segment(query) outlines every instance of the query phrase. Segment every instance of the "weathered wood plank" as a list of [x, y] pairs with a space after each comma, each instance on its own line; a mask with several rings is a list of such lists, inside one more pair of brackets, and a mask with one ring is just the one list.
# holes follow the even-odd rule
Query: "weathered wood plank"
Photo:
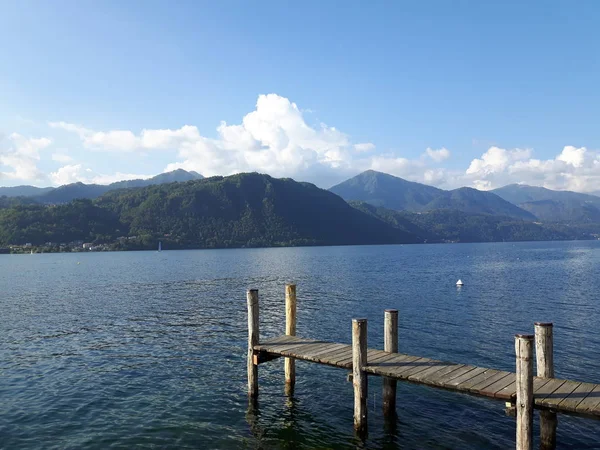
[[[362, 369], [366, 372], [397, 380], [407, 380], [426, 385], [467, 392], [486, 397], [515, 401], [516, 393], [515, 373], [486, 368], [440, 361], [427, 358], [372, 349], [367, 349], [367, 365]], [[254, 357], [261, 362], [282, 356], [290, 358], [304, 360], [346, 369], [352, 369], [352, 345], [335, 343], [283, 335], [263, 341], [253, 347]], [[533, 385], [535, 407], [549, 408], [558, 411], [567, 411], [600, 416], [600, 385], [548, 378], [534, 377]]]
[[437, 372], [450, 367], [451, 366], [455, 366], [457, 365], [446, 362], [440, 362], [440, 364], [431, 366], [423, 371], [413, 374], [409, 375], [408, 378], [410, 381], [419, 382], [426, 379], [427, 377], [431, 376]]
[[534, 393], [534, 398], [537, 405], [545, 406], [544, 401], [545, 399], [550, 397], [561, 385], [565, 383], [565, 380], [559, 379], [550, 379], [550, 381], [544, 385]]
[[437, 367], [438, 368], [442, 365], [444, 365], [444, 363], [440, 361], [429, 359], [424, 360], [420, 360], [416, 362], [419, 364], [415, 364], [415, 367], [405, 371], [401, 374], [401, 378], [406, 379], [410, 379], [411, 375], [416, 375], [420, 373], [433, 367]]
[[488, 379], [473, 385], [470, 389], [470, 391], [478, 394], [485, 395], [486, 389], [494, 384], [499, 382], [505, 378], [510, 375], [510, 372], [504, 371], [499, 371], [497, 374], [493, 375]]
[[447, 366], [437, 371], [432, 372], [427, 376], [422, 378], [421, 381], [425, 384], [436, 386], [436, 380], [437, 380], [453, 372], [457, 371], [461, 369], [466, 366], [463, 364], [450, 364]]
[[556, 390], [547, 397], [540, 401], [543, 406], [550, 407], [553, 409], [559, 404], [575, 390], [581, 383], [572, 381], [566, 381], [559, 386]]
[[431, 384], [443, 387], [452, 380], [458, 377], [475, 369], [475, 366], [468, 365], [464, 365], [458, 369], [439, 376], [435, 378], [430, 379]]
[[576, 408], [576, 412], [588, 414], [593, 414], [600, 415], [600, 385], [595, 385], [594, 389], [588, 394], [588, 396], [579, 403]]
[[475, 378], [480, 375], [484, 375], [492, 369], [484, 368], [476, 368], [476, 369], [460, 377], [456, 378], [449, 383], [449, 385], [454, 387], [460, 391], [468, 391], [468, 386], [470, 386], [470, 382]]
[[575, 390], [561, 401], [558, 405], [557, 409], [571, 411], [576, 411], [578, 406], [593, 390], [597, 385], [590, 383], [581, 383]]
[[486, 369], [481, 373], [470, 379], [464, 382], [460, 386], [461, 390], [471, 391], [472, 387], [480, 383], [484, 382], [500, 372], [500, 371], [493, 369]]
[[496, 398], [496, 394], [504, 389], [506, 389], [515, 384], [515, 374], [508, 372], [508, 374], [504, 377], [483, 388], [480, 388], [478, 392], [483, 395]]

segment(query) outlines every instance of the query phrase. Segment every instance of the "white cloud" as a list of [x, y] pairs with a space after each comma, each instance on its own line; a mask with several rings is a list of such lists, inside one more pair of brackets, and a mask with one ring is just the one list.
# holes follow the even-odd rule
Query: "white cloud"
[[426, 149], [426, 153], [433, 161], [438, 162], [438, 163], [448, 159], [450, 156], [450, 151], [444, 147], [441, 148], [436, 150], [434, 149], [428, 148]]
[[[202, 136], [196, 126], [186, 125], [176, 129], [144, 129], [139, 132], [124, 130], [96, 131], [83, 126], [64, 122], [50, 122], [51, 127], [76, 134], [86, 149], [98, 151], [147, 153], [151, 151], [161, 151], [166, 171], [178, 168], [196, 171], [206, 176], [227, 175], [244, 171], [255, 171], [313, 182], [325, 188], [367, 169], [374, 169], [412, 180], [447, 188], [452, 188], [466, 185], [489, 190], [509, 183], [522, 182], [557, 189], [571, 189], [585, 191], [600, 190], [600, 154], [584, 147], [565, 146], [556, 157], [544, 160], [533, 158], [533, 149], [523, 148], [507, 149], [494, 145], [462, 170], [439, 167], [440, 163], [450, 160], [451, 152], [446, 148], [426, 148], [423, 154], [415, 158], [408, 158], [397, 152], [377, 153], [372, 142], [353, 142], [348, 135], [332, 126], [307, 123], [304, 111], [288, 99], [275, 94], [258, 96], [255, 109], [244, 116], [239, 123], [220, 122], [213, 137]], [[62, 157], [57, 156], [65, 166], [53, 174], [53, 180], [94, 180], [101, 175], [88, 173], [85, 168], [73, 169], [77, 165]], [[120, 178], [128, 174], [118, 173], [110, 176]]]
[[146, 175], [126, 173], [117, 172], [117, 173], [108, 175], [95, 173], [92, 169], [88, 168], [81, 164], [73, 164], [69, 165], [65, 165], [49, 175], [52, 184], [58, 186], [78, 182], [82, 182], [88, 184], [108, 184], [119, 181], [138, 179], [146, 179], [152, 177], [152, 175]]
[[8, 138], [9, 144], [6, 148], [0, 145], [0, 165], [9, 168], [9, 171], [0, 171], [0, 178], [28, 181], [41, 181], [45, 179], [46, 175], [38, 169], [37, 165], [40, 159], [40, 151], [51, 145], [52, 141], [48, 138], [28, 138], [17, 133], [12, 133]]
[[371, 143], [358, 143], [360, 144], [355, 144], [354, 147], [355, 151], [360, 153], [373, 151], [375, 149], [375, 145]]
[[492, 147], [479, 158], [473, 160], [461, 180], [463, 184], [469, 184], [480, 189], [490, 189], [513, 183], [521, 183], [546, 187], [550, 189], [587, 192], [600, 190], [600, 153], [596, 151], [591, 151], [583, 147], [565, 146], [561, 152], [554, 158], [544, 160], [532, 158], [533, 151], [520, 149], [508, 150], [496, 147]]
[[63, 152], [57, 152], [52, 154], [52, 160], [61, 163], [65, 164], [73, 161], [73, 158]]

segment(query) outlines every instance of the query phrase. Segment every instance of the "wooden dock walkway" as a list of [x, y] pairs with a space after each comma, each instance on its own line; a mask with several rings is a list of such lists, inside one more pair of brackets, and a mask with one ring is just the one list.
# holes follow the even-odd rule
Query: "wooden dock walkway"
[[[354, 394], [354, 428], [359, 436], [365, 436], [367, 431], [367, 417], [368, 375], [383, 376], [383, 413], [388, 419], [396, 416], [397, 381], [404, 381], [492, 399], [505, 401], [516, 416], [516, 450], [533, 450], [533, 408], [540, 408], [540, 448], [553, 450], [556, 446], [557, 413], [573, 413], [600, 418], [600, 384], [555, 378], [553, 354], [553, 323], [539, 323], [534, 324], [535, 334], [515, 334], [515, 373], [460, 363], [447, 362], [398, 352], [398, 310], [384, 310], [384, 350], [369, 349], [367, 345], [367, 319], [352, 319], [352, 345], [296, 337], [296, 285], [285, 285], [285, 308], [286, 314], [285, 335], [264, 341], [260, 341], [258, 290], [248, 290], [247, 295], [248, 317], [248, 394], [254, 403], [258, 395], [258, 368], [260, 364], [282, 357], [286, 358], [284, 367], [286, 394], [293, 395], [296, 375], [295, 360], [303, 360], [344, 369], [351, 371]], [[534, 377], [534, 359], [537, 373]]]
[[[363, 370], [367, 373], [404, 381], [471, 394], [514, 403], [516, 399], [516, 373], [457, 363], [452, 363], [398, 353], [392, 353], [374, 349], [367, 349], [367, 363]], [[264, 341], [254, 347], [259, 363], [278, 357], [287, 357], [345, 369], [352, 371], [352, 346], [348, 344], [340, 344], [285, 335]], [[551, 378], [534, 377], [533, 386], [534, 403], [536, 407], [550, 409], [556, 412], [572, 412], [596, 416], [600, 416], [600, 385], [589, 383]]]

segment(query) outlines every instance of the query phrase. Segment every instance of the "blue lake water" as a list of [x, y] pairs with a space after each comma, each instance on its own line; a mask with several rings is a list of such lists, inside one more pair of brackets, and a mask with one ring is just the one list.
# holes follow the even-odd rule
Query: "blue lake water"
[[[355, 441], [352, 425], [353, 393], [345, 371], [297, 361], [297, 386], [292, 402], [284, 396], [283, 362], [278, 360], [259, 366], [260, 390], [258, 409], [249, 415], [246, 391], [246, 288], [259, 288], [262, 338], [284, 334], [284, 284], [291, 281], [298, 284], [298, 335], [350, 343], [352, 317], [368, 317], [369, 347], [383, 348], [383, 309], [392, 308], [400, 310], [400, 352], [514, 371], [514, 333], [533, 332], [534, 321], [554, 321], [556, 376], [600, 383], [600, 242], [576, 242], [343, 247], [64, 254], [0, 255], [0, 448], [182, 448], [312, 448], [499, 449], [514, 448], [515, 420], [505, 415], [504, 403], [405, 383], [398, 383], [398, 422], [387, 427], [381, 412], [381, 379], [369, 377], [369, 435], [365, 444]], [[558, 449], [600, 448], [600, 421], [559, 414]], [[458, 277], [466, 283], [460, 290], [454, 286]]]

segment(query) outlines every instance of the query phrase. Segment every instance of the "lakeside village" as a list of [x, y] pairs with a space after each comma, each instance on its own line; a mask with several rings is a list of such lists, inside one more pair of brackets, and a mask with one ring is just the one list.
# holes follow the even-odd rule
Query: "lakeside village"
[[147, 247], [147, 236], [140, 237], [136, 236], [130, 236], [128, 237], [119, 237], [116, 241], [107, 243], [100, 243], [86, 242], [82, 240], [76, 240], [66, 243], [47, 242], [42, 245], [35, 245], [31, 243], [27, 243], [20, 245], [10, 245], [4, 248], [0, 247], [0, 254], [23, 254], [46, 253], [81, 252], [115, 251], [124, 250], [139, 249]]

